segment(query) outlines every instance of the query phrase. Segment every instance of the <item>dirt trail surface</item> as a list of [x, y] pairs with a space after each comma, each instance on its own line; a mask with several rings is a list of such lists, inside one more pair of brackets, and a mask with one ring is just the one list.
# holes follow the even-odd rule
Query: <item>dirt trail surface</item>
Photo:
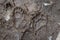
[[0, 40], [60, 40], [59, 38], [60, 38], [60, 35], [59, 37], [60, 34], [59, 35], [60, 32], [60, 0], [0, 0]]

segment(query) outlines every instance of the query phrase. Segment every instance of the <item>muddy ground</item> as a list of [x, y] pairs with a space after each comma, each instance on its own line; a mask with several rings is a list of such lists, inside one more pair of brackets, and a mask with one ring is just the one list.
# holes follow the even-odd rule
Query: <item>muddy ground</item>
[[60, 0], [0, 0], [0, 40], [60, 40], [59, 38], [60, 38], [59, 34], [60, 32]]

